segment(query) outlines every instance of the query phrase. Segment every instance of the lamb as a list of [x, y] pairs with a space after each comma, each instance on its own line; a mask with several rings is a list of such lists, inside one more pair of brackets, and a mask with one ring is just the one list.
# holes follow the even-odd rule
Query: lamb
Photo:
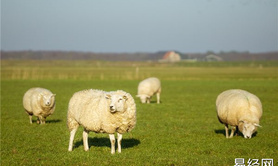
[[161, 85], [160, 81], [159, 79], [154, 77], [150, 77], [140, 82], [138, 86], [138, 95], [137, 93], [136, 97], [139, 97], [141, 101], [141, 103], [150, 103], [151, 97], [156, 94], [157, 96], [157, 101], [158, 105], [160, 103]]
[[[260, 99], [256, 96], [244, 90], [236, 89], [233, 89], [222, 92], [217, 98], [216, 103], [217, 115], [220, 122], [225, 125], [226, 138], [232, 138], [236, 129], [239, 129], [243, 134], [245, 139], [246, 138], [251, 138], [253, 133], [257, 130], [257, 127], [261, 127], [259, 124], [260, 119], [262, 115], [262, 105]], [[228, 125], [232, 126], [232, 130], [230, 136], [228, 136]]]
[[52, 115], [55, 110], [56, 103], [55, 102], [55, 98], [56, 94], [54, 94], [50, 91], [46, 89], [38, 87], [34, 88], [32, 88], [27, 91], [24, 95], [23, 100], [23, 106], [26, 112], [29, 116], [30, 123], [32, 124], [32, 115], [36, 116], [37, 118], [37, 123], [40, 124], [45, 124], [46, 118], [47, 117], [51, 115]]
[[136, 121], [136, 106], [134, 100], [130, 94], [124, 91], [120, 90], [110, 92], [106, 92], [101, 90], [96, 90], [90, 89], [77, 92], [73, 95], [69, 102], [67, 118], [67, 124], [70, 131], [70, 139], [69, 144], [68, 151], [72, 151], [74, 136], [80, 124], [84, 129], [83, 134], [83, 138], [84, 150], [87, 151], [89, 150], [88, 141], [88, 135], [90, 131], [97, 133], [105, 133], [109, 134], [111, 145], [111, 154], [115, 154], [115, 138], [114, 133], [118, 132], [117, 133], [118, 145], [118, 152], [121, 153], [121, 146], [122, 134], [130, 131], [135, 127]]

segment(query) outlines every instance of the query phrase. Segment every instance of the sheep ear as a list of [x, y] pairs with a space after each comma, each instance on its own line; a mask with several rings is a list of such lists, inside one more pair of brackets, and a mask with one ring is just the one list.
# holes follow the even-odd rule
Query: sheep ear
[[123, 99], [127, 100], [129, 98], [125, 95], [124, 94]]
[[106, 99], [110, 99], [111, 97], [111, 95], [107, 94], [105, 96]]
[[239, 122], [245, 123], [245, 121], [243, 120], [239, 120]]
[[263, 127], [259, 125], [260, 124], [255, 123], [253, 124], [257, 127]]
[[56, 95], [57, 94], [52, 94], [51, 98], [52, 97], [55, 97]]

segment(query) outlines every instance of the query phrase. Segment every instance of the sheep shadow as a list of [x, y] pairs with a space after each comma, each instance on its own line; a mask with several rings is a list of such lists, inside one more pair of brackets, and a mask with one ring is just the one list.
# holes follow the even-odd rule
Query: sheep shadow
[[[225, 137], [226, 137], [226, 133], [225, 129], [216, 129], [213, 131], [217, 134], [221, 134]], [[244, 138], [244, 135], [239, 131], [238, 131], [236, 136], [236, 132], [235, 131], [234, 137], [237, 136], [240, 136]], [[255, 138], [257, 134], [257, 130], [256, 132], [252, 134], [252, 139], [254, 136]], [[229, 129], [229, 135], [231, 133], [231, 129]]]
[[46, 123], [58, 123], [63, 121], [59, 119], [52, 119], [50, 120], [46, 120]]
[[[154, 101], [150, 101], [150, 104], [157, 104], [157, 100], [152, 100]], [[160, 105], [162, 102], [163, 101], [160, 101]]]
[[213, 131], [217, 134], [221, 134], [225, 136], [226, 136], [225, 131], [225, 129], [216, 129]]
[[[59, 119], [52, 119], [51, 120], [47, 120], [45, 121], [46, 125], [48, 123], [59, 123], [63, 121]], [[37, 120], [33, 120], [32, 118], [32, 123], [35, 124], [37, 124]]]
[[[95, 138], [97, 137], [91, 138], [89, 136], [88, 140], [89, 148], [92, 146], [97, 147], [109, 147], [110, 149], [111, 145], [110, 140], [109, 138]], [[136, 146], [140, 144], [140, 141], [137, 139], [132, 138], [130, 139], [122, 139], [122, 144], [121, 142], [122, 149], [130, 148]], [[80, 146], [84, 146], [83, 143], [83, 139], [80, 139], [82, 140], [76, 142], [75, 144], [74, 142], [74, 148], [78, 148]], [[117, 142], [115, 145], [117, 149]]]

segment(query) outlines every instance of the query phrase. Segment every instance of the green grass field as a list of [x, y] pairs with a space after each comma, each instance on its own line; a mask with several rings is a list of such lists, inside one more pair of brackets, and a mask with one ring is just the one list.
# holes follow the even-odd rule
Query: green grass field
[[[12, 61], [1, 61], [1, 165], [126, 165], [227, 165], [235, 165], [235, 158], [244, 158], [246, 166], [248, 159], [260, 159], [269, 158], [274, 159], [274, 165], [277, 165], [278, 141], [278, 62], [242, 62], [196, 63], [162, 64], [151, 62], [146, 63], [140, 62], [63, 61]], [[136, 96], [138, 81], [150, 76], [155, 76], [161, 79], [162, 85], [161, 104], [155, 104], [156, 98], [154, 97], [151, 104], [140, 104], [138, 98], [135, 98], [137, 107], [137, 124], [134, 130], [123, 135], [122, 148], [122, 154], [110, 155], [110, 142], [107, 134], [96, 134], [92, 132], [89, 135], [89, 143], [90, 149], [87, 153], [83, 150], [82, 131], [81, 126], [75, 136], [73, 152], [68, 152], [69, 133], [66, 123], [67, 107], [70, 97], [77, 91], [90, 88], [108, 91], [119, 89], [129, 92], [132, 96]], [[264, 111], [258, 131], [252, 139], [245, 139], [241, 136], [237, 136], [231, 139], [226, 139], [224, 133], [224, 125], [219, 123], [216, 115], [215, 102], [217, 95], [223, 91], [232, 88], [238, 88], [247, 90], [255, 94], [261, 99]], [[45, 125], [29, 124], [28, 115], [23, 111], [22, 100], [23, 95], [30, 87], [44, 87], [56, 94], [56, 109], [53, 115], [48, 117]]]

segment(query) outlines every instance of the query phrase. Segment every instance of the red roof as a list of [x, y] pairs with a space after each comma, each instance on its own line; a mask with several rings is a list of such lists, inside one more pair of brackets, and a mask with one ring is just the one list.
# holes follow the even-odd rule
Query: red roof
[[172, 51], [168, 51], [168, 53], [167, 51], [163, 57], [163, 59], [168, 59], [169, 56], [175, 52]]

